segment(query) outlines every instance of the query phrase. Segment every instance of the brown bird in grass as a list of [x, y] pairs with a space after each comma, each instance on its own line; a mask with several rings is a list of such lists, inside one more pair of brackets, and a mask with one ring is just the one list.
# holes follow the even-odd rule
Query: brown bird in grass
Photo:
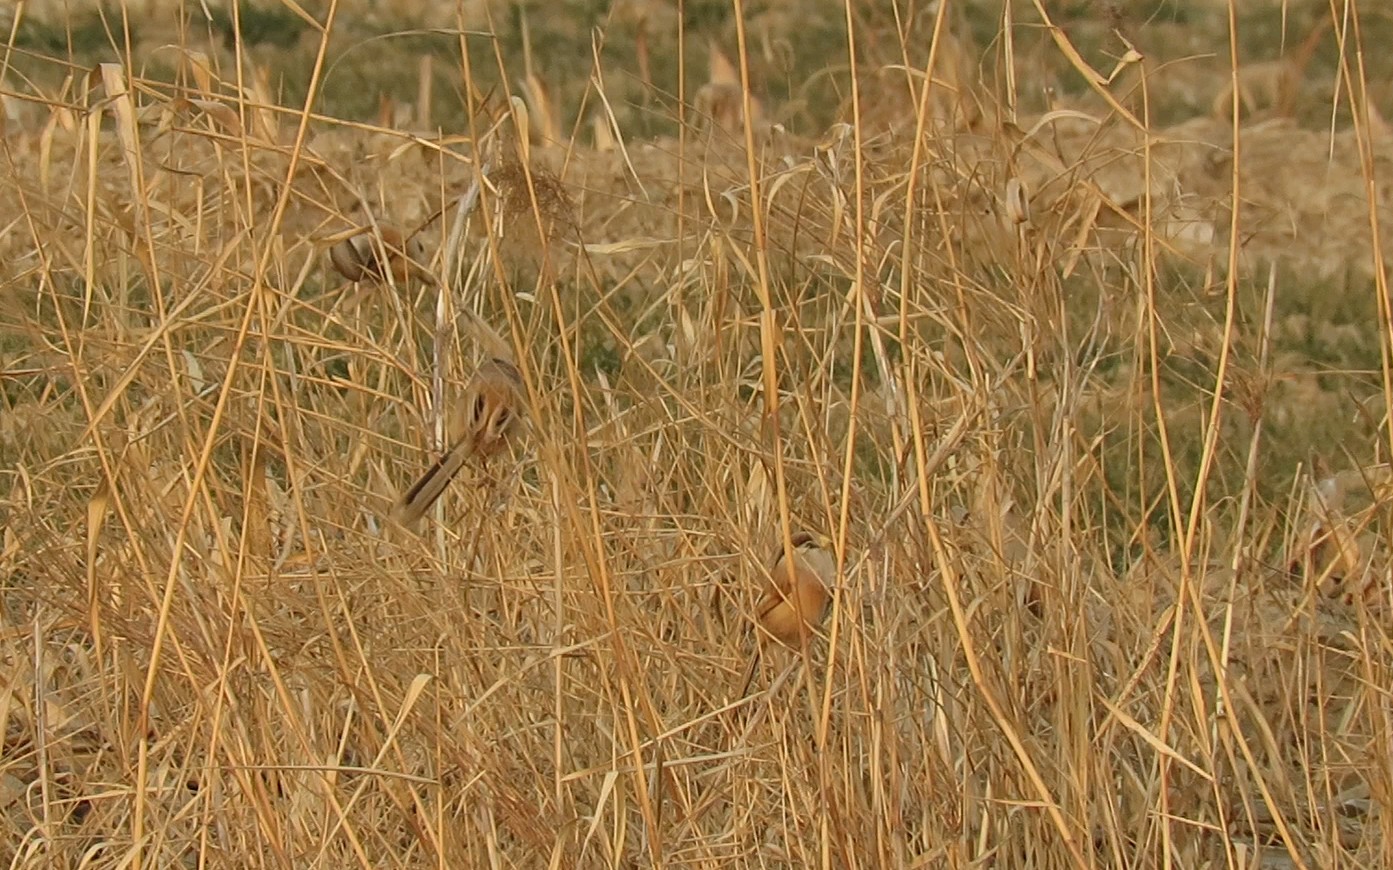
[[418, 234], [407, 235], [400, 229], [390, 226], [381, 226], [362, 230], [338, 241], [329, 250], [330, 261], [336, 271], [345, 278], [356, 283], [386, 284], [390, 280], [396, 284], [404, 284], [410, 276], [421, 271], [426, 261], [424, 246]]
[[520, 372], [512, 362], [500, 357], [495, 357], [482, 364], [465, 387], [464, 393], [453, 408], [448, 428], [451, 446], [418, 481], [397, 499], [391, 514], [396, 521], [408, 527], [417, 522], [432, 506], [471, 456], [486, 459], [500, 450], [516, 427], [521, 413], [523, 384]]
[[[799, 651], [811, 640], [817, 627], [824, 617], [830, 598], [829, 584], [835, 579], [836, 569], [831, 542], [824, 537], [801, 531], [790, 536], [793, 549], [791, 562], [781, 547], [772, 564], [756, 612], [757, 631], [761, 647], [770, 639]], [[760, 652], [758, 647], [752, 657], [741, 696], [747, 693], [757, 667]]]

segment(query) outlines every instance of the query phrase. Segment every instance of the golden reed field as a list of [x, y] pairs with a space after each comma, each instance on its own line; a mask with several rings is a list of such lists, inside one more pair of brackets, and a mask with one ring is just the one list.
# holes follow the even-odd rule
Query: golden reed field
[[1114, 4], [1036, 0], [473, 2], [29, 2], [0, 9], [0, 401], [0, 860], [11, 868], [778, 867], [885, 868], [1364, 868], [1393, 863], [1393, 612], [1389, 246], [1393, 239], [1393, 17], [1373, 4], [1172, 0]]

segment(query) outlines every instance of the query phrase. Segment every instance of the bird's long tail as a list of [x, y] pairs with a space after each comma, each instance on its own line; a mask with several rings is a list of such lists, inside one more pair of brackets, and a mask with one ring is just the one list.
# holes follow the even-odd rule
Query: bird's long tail
[[461, 469], [472, 451], [472, 443], [467, 439], [462, 439], [455, 444], [428, 469], [417, 482], [398, 498], [392, 510], [392, 519], [405, 526], [412, 526], [433, 506], [448, 485]]

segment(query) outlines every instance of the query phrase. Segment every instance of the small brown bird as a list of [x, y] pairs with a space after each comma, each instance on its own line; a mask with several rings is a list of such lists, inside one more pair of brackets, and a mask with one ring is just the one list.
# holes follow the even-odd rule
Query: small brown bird
[[426, 261], [424, 245], [418, 235], [407, 236], [402, 230], [389, 226], [381, 226], [375, 231], [370, 227], [338, 241], [329, 250], [331, 264], [339, 274], [352, 282], [386, 284], [389, 274], [393, 283], [404, 284], [410, 276], [422, 270]]
[[[757, 630], [761, 646], [771, 639], [799, 651], [811, 640], [817, 627], [824, 617], [830, 598], [828, 586], [835, 578], [836, 568], [831, 541], [801, 530], [791, 536], [793, 550], [791, 563], [781, 547], [772, 564], [756, 613]], [[759, 652], [758, 647], [752, 658], [741, 696], [745, 696], [757, 667]]]
[[431, 507], [471, 456], [487, 459], [503, 447], [509, 434], [515, 429], [521, 413], [523, 383], [520, 372], [512, 362], [496, 356], [481, 365], [467, 385], [462, 396], [453, 408], [448, 428], [451, 446], [419, 480], [399, 497], [393, 508], [392, 516], [397, 522], [409, 527], [419, 520]]

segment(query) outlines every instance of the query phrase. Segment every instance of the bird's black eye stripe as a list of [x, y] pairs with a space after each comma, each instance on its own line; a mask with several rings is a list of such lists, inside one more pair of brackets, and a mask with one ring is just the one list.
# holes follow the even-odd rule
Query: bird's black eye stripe
[[473, 417], [476, 423], [483, 421], [486, 409], [486, 399], [481, 395], [475, 397], [473, 412]]

